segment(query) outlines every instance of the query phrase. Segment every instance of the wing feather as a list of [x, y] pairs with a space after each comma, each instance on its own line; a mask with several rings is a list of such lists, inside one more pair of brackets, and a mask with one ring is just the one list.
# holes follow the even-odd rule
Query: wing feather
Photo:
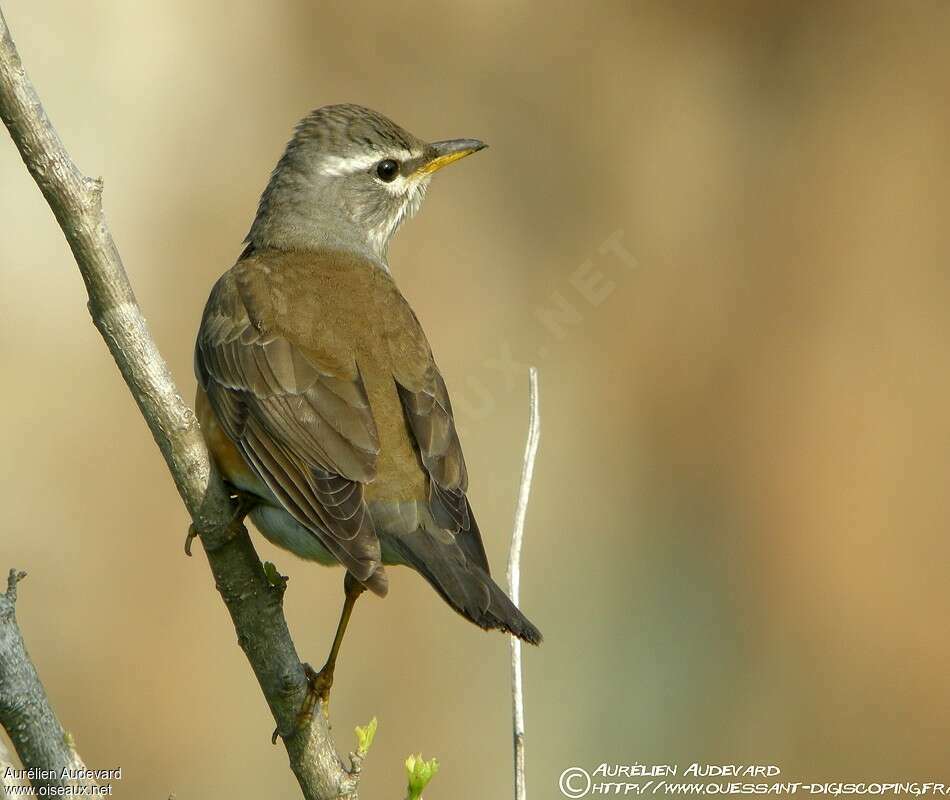
[[380, 564], [380, 545], [364, 500], [364, 484], [375, 477], [380, 441], [362, 378], [355, 364], [334, 368], [294, 346], [288, 339], [255, 320], [254, 297], [243, 290], [232, 269], [215, 287], [206, 307], [196, 347], [196, 374], [222, 427], [282, 505], [360, 580], [369, 579]]
[[468, 476], [448, 394], [443, 378], [430, 354], [430, 360], [424, 378], [414, 390], [399, 382], [397, 386], [409, 428], [417, 444], [421, 460], [430, 477], [429, 507], [433, 518], [440, 527], [453, 533], [455, 541], [467, 558], [490, 574], [490, 569], [479, 530], [467, 498]]

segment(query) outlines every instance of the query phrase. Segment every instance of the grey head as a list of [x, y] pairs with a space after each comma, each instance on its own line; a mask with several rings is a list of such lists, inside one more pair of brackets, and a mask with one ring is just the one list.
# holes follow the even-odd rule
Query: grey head
[[281, 157], [260, 200], [258, 212], [246, 240], [252, 249], [304, 250], [330, 247], [362, 253], [387, 270], [387, 245], [399, 225], [419, 209], [434, 171], [487, 146], [476, 139], [460, 139], [429, 143], [419, 139], [377, 112], [357, 105], [345, 104], [322, 107], [301, 120]]

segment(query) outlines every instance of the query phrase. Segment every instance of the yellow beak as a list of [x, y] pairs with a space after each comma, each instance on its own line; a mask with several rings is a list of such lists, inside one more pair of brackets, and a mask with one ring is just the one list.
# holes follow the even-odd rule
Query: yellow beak
[[487, 147], [486, 143], [473, 139], [460, 139], [435, 142], [430, 145], [425, 159], [419, 167], [415, 170], [415, 174], [420, 176], [429, 175], [450, 164]]

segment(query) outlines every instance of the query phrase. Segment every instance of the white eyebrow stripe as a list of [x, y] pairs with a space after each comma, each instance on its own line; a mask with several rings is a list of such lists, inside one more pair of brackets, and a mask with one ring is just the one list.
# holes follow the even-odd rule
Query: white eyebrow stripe
[[380, 156], [376, 154], [366, 154], [358, 156], [348, 157], [329, 156], [323, 159], [321, 166], [321, 173], [328, 176], [343, 176], [353, 174], [360, 171], [365, 171], [380, 160]]
[[388, 157], [402, 161], [413, 158], [413, 154], [407, 150], [400, 150], [393, 153], [371, 153], [348, 157], [328, 156], [323, 159], [321, 166], [322, 175], [339, 177], [353, 174], [367, 170], [382, 160]]

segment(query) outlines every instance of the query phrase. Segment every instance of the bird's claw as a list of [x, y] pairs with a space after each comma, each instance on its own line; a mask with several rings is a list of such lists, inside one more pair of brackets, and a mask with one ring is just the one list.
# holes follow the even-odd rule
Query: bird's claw
[[[297, 714], [292, 735], [305, 728], [311, 724], [315, 707], [319, 704], [327, 721], [329, 721], [329, 697], [333, 682], [333, 669], [328, 665], [318, 672], [313, 669], [308, 663], [303, 665], [308, 685], [308, 690], [303, 703]], [[272, 744], [275, 744], [280, 734], [279, 728], [275, 728], [272, 735]]]
[[307, 725], [312, 719], [313, 709], [318, 703], [321, 707], [325, 717], [329, 720], [329, 701], [330, 693], [333, 683], [333, 667], [328, 664], [321, 671], [317, 672], [308, 664], [304, 664], [305, 674], [309, 685], [309, 689], [303, 705], [298, 715], [298, 724], [303, 720]]
[[191, 550], [193, 540], [201, 535], [200, 534], [193, 522], [189, 527], [184, 546], [184, 552], [189, 557], [193, 556]]
[[[237, 503], [234, 512], [226, 527], [228, 535], [226, 541], [229, 541], [241, 532], [245, 518], [259, 501], [251, 495], [240, 492], [236, 494]], [[184, 546], [185, 554], [191, 558], [191, 550], [193, 541], [202, 535], [193, 522], [189, 527]]]

